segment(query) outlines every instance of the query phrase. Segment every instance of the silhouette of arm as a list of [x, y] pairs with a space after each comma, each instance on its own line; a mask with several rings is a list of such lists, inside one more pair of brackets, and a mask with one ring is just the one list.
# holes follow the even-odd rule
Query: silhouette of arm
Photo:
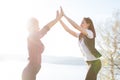
[[66, 24], [61, 20], [60, 21], [60, 22], [64, 29], [73, 36], [77, 38], [78, 37], [77, 33], [68, 28]]
[[56, 19], [50, 22], [41, 29], [40, 32], [41, 38], [54, 26], [56, 24], [57, 20]]
[[47, 24], [41, 29], [39, 35], [40, 33], [40, 38], [42, 38], [54, 25], [60, 20], [62, 16], [58, 14], [60, 13], [57, 11], [57, 13], [56, 18]]

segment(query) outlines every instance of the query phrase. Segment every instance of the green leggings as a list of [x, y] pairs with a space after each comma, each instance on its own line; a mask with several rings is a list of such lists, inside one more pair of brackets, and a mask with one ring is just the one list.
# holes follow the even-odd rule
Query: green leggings
[[97, 75], [101, 68], [101, 62], [98, 58], [98, 60], [91, 61], [87, 61], [87, 63], [91, 65], [89, 69], [85, 80], [97, 80]]

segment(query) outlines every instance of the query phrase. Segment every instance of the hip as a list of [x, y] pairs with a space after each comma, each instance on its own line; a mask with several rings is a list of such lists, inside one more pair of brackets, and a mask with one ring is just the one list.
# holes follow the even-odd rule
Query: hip
[[39, 71], [41, 67], [41, 65], [31, 65], [29, 62], [28, 64], [24, 69], [22, 75], [25, 76], [31, 76], [36, 75]]
[[96, 59], [98, 60], [87, 61], [85, 62], [89, 65], [96, 65], [101, 66], [101, 60], [100, 59]]

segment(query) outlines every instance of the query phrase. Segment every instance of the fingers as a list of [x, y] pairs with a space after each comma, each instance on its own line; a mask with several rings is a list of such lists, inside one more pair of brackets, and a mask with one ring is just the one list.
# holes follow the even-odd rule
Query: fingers
[[56, 14], [56, 20], [60, 20], [61, 18], [59, 11], [57, 9]]
[[59, 20], [64, 16], [64, 13], [62, 7], [60, 7], [60, 13], [59, 10], [57, 10], [56, 15], [56, 19]]
[[57, 16], [59, 16], [59, 11], [57, 10], [56, 14], [57, 12]]
[[56, 18], [59, 18], [60, 14], [58, 10], [57, 10], [56, 14]]
[[64, 16], [64, 13], [62, 7], [60, 7], [61, 14]]

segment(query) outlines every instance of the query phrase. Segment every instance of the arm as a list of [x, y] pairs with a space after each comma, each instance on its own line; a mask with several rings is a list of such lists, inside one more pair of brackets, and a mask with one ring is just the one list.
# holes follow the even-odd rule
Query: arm
[[47, 24], [41, 29], [39, 35], [40, 33], [40, 38], [41, 38], [54, 26], [57, 22], [58, 21], [61, 19], [62, 15], [59, 15], [59, 14], [58, 10], [57, 13], [56, 18]]
[[57, 22], [56, 18], [55, 20], [53, 20], [43, 27], [40, 31], [40, 33], [45, 34], [57, 23]]
[[86, 30], [81, 27], [75, 22], [71, 19], [65, 15], [63, 9], [61, 7], [61, 13], [67, 20], [74, 28], [80, 31], [82, 31], [80, 32], [87, 36], [88, 35], [86, 31]]
[[80, 31], [81, 31], [81, 27], [75, 22], [71, 19], [65, 15], [64, 16], [71, 25], [76, 29]]
[[87, 36], [88, 35], [86, 31], [86, 30], [81, 27], [71, 19], [65, 15], [64, 16], [73, 27], [78, 30], [82, 33]]
[[65, 15], [63, 10], [61, 6], [61, 13], [67, 20], [74, 28], [80, 31], [81, 31], [81, 27], [71, 19]]
[[77, 33], [68, 28], [66, 24], [65, 24], [61, 19], [60, 22], [64, 29], [69, 33], [75, 37], [78, 38], [78, 37]]

